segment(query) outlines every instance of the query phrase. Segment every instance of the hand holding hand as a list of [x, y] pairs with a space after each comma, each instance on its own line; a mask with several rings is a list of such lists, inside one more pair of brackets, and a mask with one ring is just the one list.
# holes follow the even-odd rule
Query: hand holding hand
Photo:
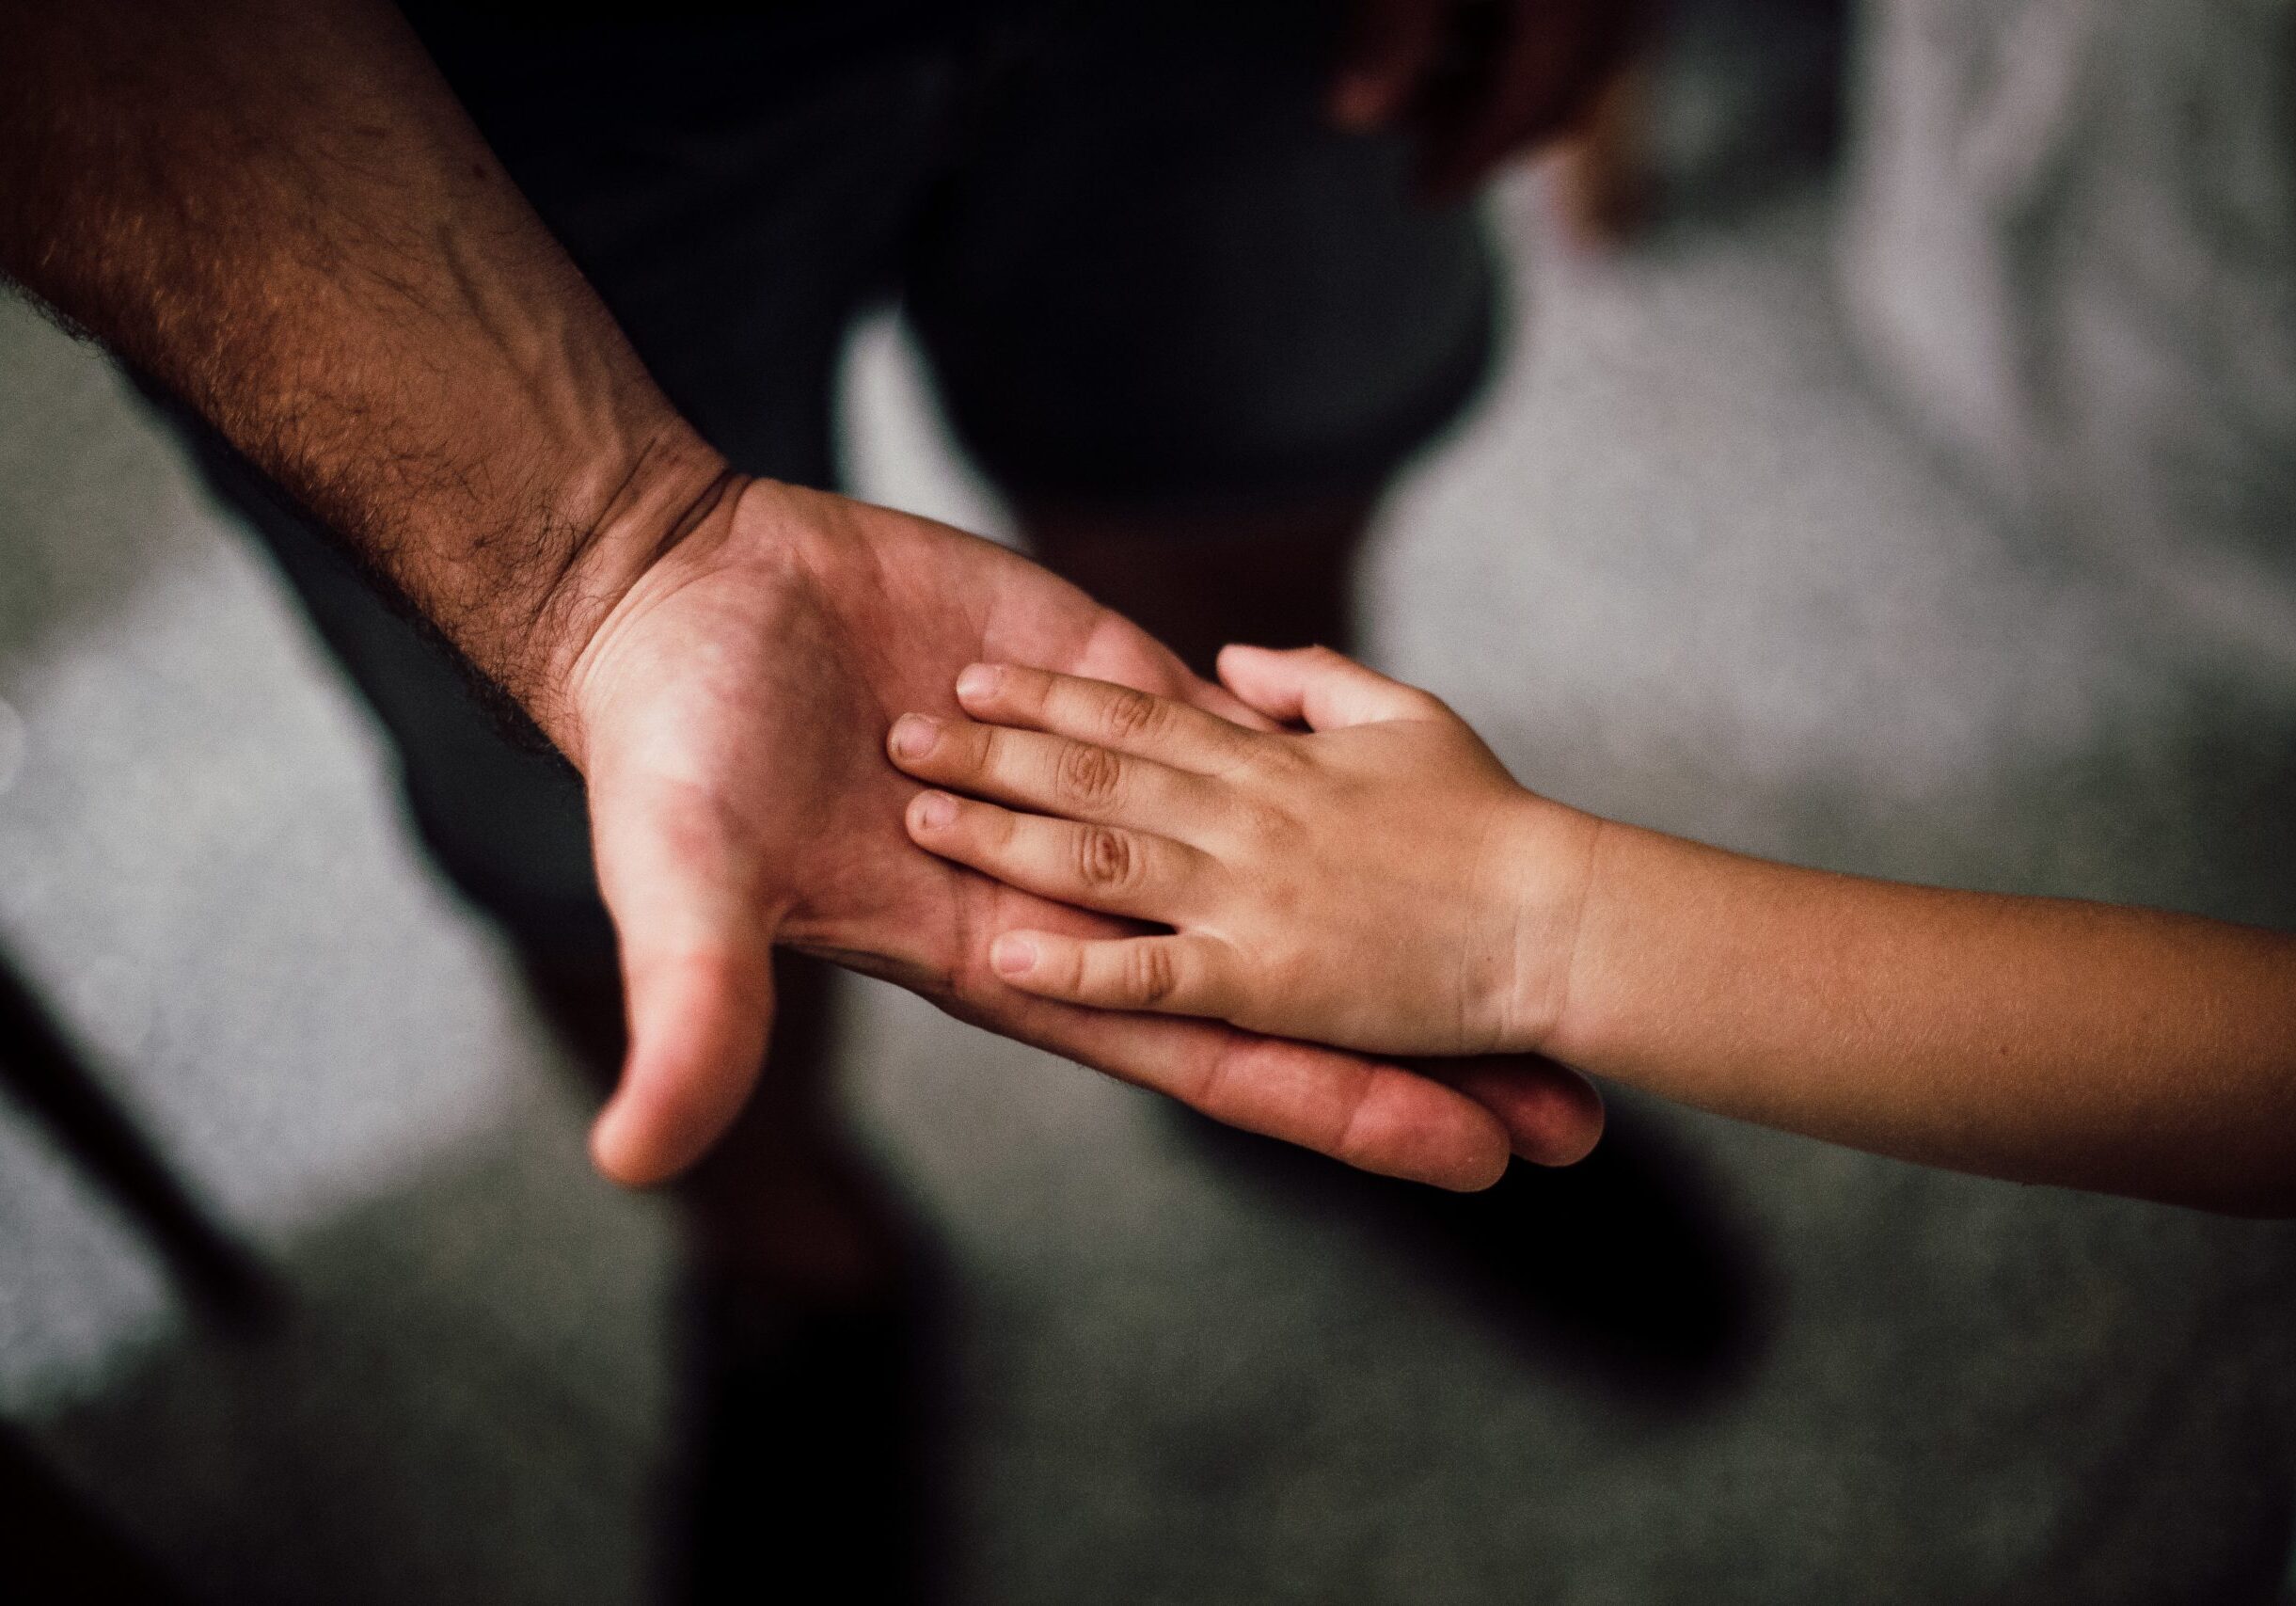
[[1211, 711], [1110, 685], [1011, 666], [974, 665], [958, 680], [958, 699], [975, 723], [904, 717], [890, 739], [894, 760], [910, 774], [967, 794], [929, 790], [909, 805], [908, 831], [922, 847], [1043, 898], [1173, 928], [1171, 934], [1089, 937], [1060, 930], [1010, 930], [995, 940], [990, 962], [1016, 988], [1074, 1004], [1214, 1017], [1260, 1030], [1386, 1054], [1454, 1055], [1538, 1050], [1551, 1036], [1566, 998], [1573, 946], [1598, 822], [1523, 790], [1473, 732], [1436, 699], [1322, 649], [1283, 653], [1232, 646], [1220, 659], [1221, 676], [1243, 702], [1270, 719], [1308, 725], [1314, 734], [1254, 730]]
[[959, 715], [948, 689], [964, 664], [990, 658], [1129, 686], [1248, 723], [1257, 717], [1132, 626], [1037, 566], [990, 543], [927, 521], [778, 484], [732, 482], [695, 524], [651, 558], [592, 634], [566, 679], [573, 716], [556, 734], [588, 779], [600, 881], [621, 939], [633, 1042], [622, 1086], [593, 1138], [601, 1169], [627, 1183], [660, 1180], [694, 1159], [734, 1116], [759, 1073], [771, 1012], [771, 946], [784, 943], [911, 987], [958, 1015], [1180, 1099], [1216, 1119], [1306, 1145], [1361, 1167], [1461, 1188], [1495, 1181], [1511, 1149], [1547, 1161], [1577, 1158], [1600, 1132], [1600, 1105], [1585, 1082], [1555, 1067], [1450, 1078], [1476, 1095], [1395, 1066], [1200, 1021], [1091, 1010], [1009, 984], [986, 963], [994, 938], [1024, 928], [1055, 939], [1110, 939], [1126, 929], [921, 852], [904, 836], [901, 814], [913, 790], [882, 755], [887, 727], [903, 708]]

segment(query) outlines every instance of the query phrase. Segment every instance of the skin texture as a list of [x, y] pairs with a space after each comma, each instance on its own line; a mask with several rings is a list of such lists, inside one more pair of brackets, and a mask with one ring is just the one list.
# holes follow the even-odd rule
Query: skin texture
[[0, 8], [0, 267], [50, 307], [185, 399], [535, 720], [589, 783], [599, 872], [622, 944], [631, 1036], [622, 1085], [594, 1134], [597, 1163], [624, 1183], [660, 1182], [691, 1163], [733, 1119], [755, 1082], [772, 1018], [771, 945], [799, 946], [916, 988], [958, 1014], [1352, 1163], [1460, 1188], [1495, 1181], [1512, 1147], [1539, 1159], [1573, 1159], [1593, 1142], [1601, 1109], [1584, 1081], [1528, 1059], [1451, 1075], [1477, 1095], [1396, 1066], [1202, 1023], [1091, 1014], [1012, 990], [975, 962], [983, 942], [1015, 921], [1107, 932], [1118, 928], [1025, 899], [920, 852], [899, 829], [906, 790], [880, 755], [893, 710], [947, 706], [947, 686], [965, 661], [993, 656], [1120, 681], [1250, 717], [1148, 637], [1041, 568], [957, 532], [837, 498], [743, 480], [670, 407], [600, 302], [518, 194], [394, 9], [361, 0], [49, 5]]
[[[1200, 710], [1042, 673], [981, 665], [959, 679], [958, 701], [984, 723], [905, 719], [891, 734], [891, 755], [913, 775], [1066, 819], [1015, 813], [941, 791], [911, 803], [909, 826], [917, 842], [1046, 896], [1180, 929], [1176, 934], [1086, 942], [1044, 933], [1003, 938], [991, 959], [1020, 985], [1087, 1003], [1208, 1015], [1386, 1053], [1457, 1056], [1541, 1042], [1552, 1022], [1593, 835], [1591, 821], [1556, 807], [1547, 814], [1557, 840], [1527, 854], [1517, 840], [1522, 792], [1489, 751], [1432, 697], [1331, 657], [1331, 678], [1291, 679], [1286, 668], [1324, 660], [1232, 649], [1223, 661], [1231, 687], [1264, 716], [1314, 723], [1318, 736], [1255, 732]], [[1554, 885], [1524, 900], [1525, 880], [1551, 867]]]
[[1248, 709], [1192, 677], [1170, 653], [1081, 593], [1005, 550], [934, 523], [762, 481], [733, 493], [641, 580], [599, 628], [572, 676], [604, 887], [622, 936], [634, 1043], [621, 1090], [599, 1121], [594, 1149], [608, 1172], [636, 1181], [674, 1169], [706, 1145], [745, 1098], [763, 1052], [773, 943], [785, 943], [912, 987], [956, 1013], [1174, 1096], [1225, 1121], [1304, 1143], [1355, 1165], [1462, 1188], [1495, 1181], [1512, 1144], [1542, 1159], [1576, 1158], [1600, 1119], [1590, 1089], [1543, 1065], [1485, 1066], [1473, 1083], [1490, 1105], [1401, 1067], [1195, 1021], [1088, 1011], [1011, 988], [981, 961], [997, 933], [1021, 926], [1109, 936], [1121, 927], [1015, 891], [915, 850], [900, 826], [910, 788], [881, 756], [895, 711], [920, 704], [955, 717], [951, 667], [989, 654], [1185, 695], [1250, 721]]
[[1172, 928], [1115, 940], [1017, 930], [993, 940], [989, 962], [1016, 986], [1069, 1002], [1204, 1015], [1392, 1054], [1528, 1050], [1711, 1110], [1927, 1164], [2252, 1214], [2296, 1214], [2296, 938], [2154, 911], [1905, 886], [1768, 863], [1581, 815], [1517, 787], [1475, 734], [1437, 701], [1330, 652], [1228, 648], [1220, 677], [1257, 714], [1292, 728], [1265, 732], [1134, 692], [1005, 666], [972, 666], [957, 682], [967, 721], [903, 719], [889, 740], [895, 762], [936, 787], [911, 800], [906, 823], [921, 846], [1046, 897]]

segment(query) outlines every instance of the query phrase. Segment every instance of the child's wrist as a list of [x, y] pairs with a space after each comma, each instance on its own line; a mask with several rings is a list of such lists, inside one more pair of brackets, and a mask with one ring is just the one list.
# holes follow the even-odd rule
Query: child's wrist
[[1495, 1049], [1553, 1054], [1569, 1034], [1572, 992], [1585, 908], [1591, 893], [1598, 849], [1607, 825], [1601, 819], [1523, 789], [1510, 804], [1500, 829], [1502, 841], [1479, 894], [1490, 915], [1484, 927], [1512, 960], [1497, 970], [1501, 992], [1490, 1011], [1496, 1024]]

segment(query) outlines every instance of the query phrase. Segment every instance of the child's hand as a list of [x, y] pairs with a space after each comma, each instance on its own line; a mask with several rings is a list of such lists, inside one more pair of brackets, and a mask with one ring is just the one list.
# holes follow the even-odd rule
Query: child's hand
[[1172, 934], [1091, 941], [1042, 932], [1006, 932], [992, 946], [991, 964], [1015, 988], [1082, 1004], [1217, 1017], [1249, 1028], [1375, 1053], [1452, 1055], [1540, 1048], [1561, 1010], [1597, 821], [1524, 791], [1469, 728], [1436, 699], [1323, 649], [1285, 652], [1230, 646], [1220, 658], [1221, 679], [1252, 708], [1315, 734], [1251, 731], [1200, 710], [1111, 685], [1021, 668], [973, 665], [957, 681], [958, 700], [982, 724], [904, 716], [889, 737], [893, 762], [916, 777], [1033, 812], [927, 790], [910, 805], [907, 829], [920, 846], [1037, 895], [1173, 928]]

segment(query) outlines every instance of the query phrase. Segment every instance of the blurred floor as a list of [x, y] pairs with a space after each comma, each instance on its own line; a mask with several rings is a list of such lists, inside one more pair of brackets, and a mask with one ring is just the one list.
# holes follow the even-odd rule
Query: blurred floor
[[[849, 1069], [860, 1118], [946, 1239], [961, 1281], [961, 1577], [980, 1602], [2269, 1600], [2296, 1508], [2290, 1232], [1943, 1176], [1685, 1116], [1633, 1112], [1681, 1142], [1768, 1274], [1770, 1344], [1744, 1383], [1699, 1406], [1662, 1409], [1585, 1384], [1378, 1239], [1224, 1163], [1140, 1094], [947, 1022], [908, 996], [870, 988]], [[485, 936], [425, 876], [393, 815], [375, 745], [262, 569], [195, 492], [101, 362], [12, 306], [0, 310], [0, 928], [188, 1169], [297, 1282], [297, 1315], [257, 1351], [183, 1334], [154, 1278], [10, 1111], [0, 1107], [0, 1404], [80, 1487], [221, 1600], [625, 1602], [641, 1598], [646, 1492], [663, 1469], [665, 1230], [657, 1210], [594, 1182], [580, 1153], [581, 1106]], [[1753, 205], [1731, 231], [1678, 230], [1623, 263], [1588, 264], [1540, 242], [1530, 184], [1506, 191], [1524, 329], [1490, 405], [1396, 502], [1370, 581], [1380, 658], [1453, 699], [1534, 787], [1632, 819], [1812, 863], [2001, 888], [2090, 893], [2296, 924], [2296, 688], [2192, 631], [2073, 541], [2001, 529], [1938, 474], [1861, 383], [1831, 310], [1828, 205], [1813, 196]], [[873, 326], [852, 372], [860, 481], [878, 499], [980, 525], [996, 517], [937, 445], [895, 336]]]

